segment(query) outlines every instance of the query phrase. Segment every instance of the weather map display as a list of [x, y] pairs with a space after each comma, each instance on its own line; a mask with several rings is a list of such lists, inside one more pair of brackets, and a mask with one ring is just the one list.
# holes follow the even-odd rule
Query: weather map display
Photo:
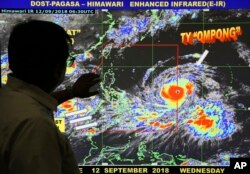
[[75, 98], [60, 105], [54, 114], [56, 122], [61, 130], [69, 139], [79, 165], [138, 165], [209, 166], [229, 166], [229, 158], [250, 157], [250, 136], [249, 132], [250, 122], [250, 39], [250, 10], [196, 10], [181, 9], [177, 10], [149, 10], [125, 11], [96, 10], [95, 14], [87, 15], [61, 14], [0, 14], [2, 83], [6, 83], [8, 71], [7, 41], [12, 27], [19, 22], [29, 19], [35, 19], [52, 21], [62, 26], [71, 37], [73, 43], [67, 65], [67, 69], [64, 82], [59, 86], [57, 90], [63, 89], [73, 84], [81, 74], [92, 72], [101, 75], [100, 94], [86, 99]]

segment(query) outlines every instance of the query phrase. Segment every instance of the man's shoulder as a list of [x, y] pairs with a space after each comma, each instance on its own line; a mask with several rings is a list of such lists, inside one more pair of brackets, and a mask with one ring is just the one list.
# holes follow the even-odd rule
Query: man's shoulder
[[9, 109], [13, 110], [18, 109], [24, 110], [26, 109], [31, 110], [37, 108], [38, 105], [39, 107], [39, 103], [31, 97], [28, 96], [20, 92], [16, 91], [9, 90], [5, 88], [6, 89], [0, 89], [0, 104], [1, 110], [8, 109], [9, 111]]
[[20, 92], [8, 89], [9, 88], [0, 88], [0, 102], [4, 103], [16, 101], [20, 101], [19, 100], [23, 101], [23, 103], [31, 102], [34, 101], [32, 98]]
[[24, 120], [36, 120], [44, 117], [49, 119], [49, 112], [42, 105], [32, 98], [19, 92], [6, 89], [0, 89], [0, 106], [1, 114], [0, 121], [4, 121], [4, 119], [6, 123], [10, 121], [10, 122], [14, 122], [14, 121], [18, 122]]

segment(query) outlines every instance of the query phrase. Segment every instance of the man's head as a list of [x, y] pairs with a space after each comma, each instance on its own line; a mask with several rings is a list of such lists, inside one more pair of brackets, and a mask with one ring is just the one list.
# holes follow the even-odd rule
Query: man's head
[[61, 83], [64, 76], [66, 65], [66, 61], [68, 57], [69, 53], [68, 42], [70, 42], [70, 38], [63, 28], [58, 25], [51, 22], [43, 21], [31, 20], [33, 21], [24, 22], [15, 26], [10, 36], [8, 48], [9, 66], [12, 71], [14, 76], [29, 83], [33, 84], [39, 87], [47, 92], [50, 92]]

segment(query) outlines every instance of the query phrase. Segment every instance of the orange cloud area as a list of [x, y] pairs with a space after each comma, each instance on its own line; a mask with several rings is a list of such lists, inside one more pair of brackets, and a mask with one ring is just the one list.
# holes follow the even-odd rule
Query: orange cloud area
[[87, 133], [90, 134], [96, 134], [97, 133], [97, 129], [92, 128], [88, 130]]
[[76, 99], [72, 99], [70, 100], [69, 100], [65, 102], [58, 106], [58, 109], [61, 109], [65, 111], [63, 112], [72, 112], [76, 110], [77, 110], [77, 108], [75, 104], [76, 103]]
[[161, 96], [166, 99], [171, 100], [173, 102], [177, 100], [179, 100], [183, 98], [184, 96], [184, 90], [183, 88], [176, 85], [171, 85], [168, 87], [169, 86], [164, 86], [161, 91]]
[[138, 116], [137, 119], [139, 121], [146, 121], [147, 124], [153, 127], [161, 129], [165, 129], [170, 127], [175, 123], [171, 122], [165, 123], [157, 121], [151, 121], [159, 117], [158, 113], [156, 112], [150, 112], [145, 115], [143, 116]]
[[177, 86], [177, 82], [172, 82], [168, 84], [164, 84], [161, 89], [160, 92], [160, 96], [166, 101], [166, 105], [167, 103], [169, 109], [175, 109], [182, 105], [186, 99], [186, 96], [192, 94], [194, 90], [194, 86], [191, 82], [186, 79], [178, 79], [178, 84]]
[[211, 117], [205, 113], [203, 108], [199, 107], [197, 107], [195, 112], [194, 115], [196, 115], [197, 118], [195, 119], [190, 119], [186, 122], [189, 124], [194, 127], [198, 134], [199, 134], [203, 135], [208, 134], [209, 137], [213, 137], [219, 133], [219, 130], [216, 125], [216, 120], [218, 120], [218, 118], [216, 117]]
[[187, 124], [188, 123], [190, 124], [194, 124], [194, 125], [199, 127], [202, 130], [207, 130], [211, 128], [212, 128], [212, 127], [214, 124], [214, 120], [209, 117], [208, 115], [204, 114], [204, 112], [202, 109], [199, 114], [199, 117], [197, 119], [193, 120], [192, 119], [188, 120]]
[[145, 113], [143, 114], [145, 115], [139, 116], [138, 115], [137, 120], [140, 121], [144, 121], [151, 120], [160, 116], [158, 114], [157, 112], [147, 112]]
[[164, 123], [156, 121], [152, 121], [148, 122], [148, 124], [154, 127], [162, 129], [165, 129], [172, 126], [174, 124], [172, 122], [166, 123]]

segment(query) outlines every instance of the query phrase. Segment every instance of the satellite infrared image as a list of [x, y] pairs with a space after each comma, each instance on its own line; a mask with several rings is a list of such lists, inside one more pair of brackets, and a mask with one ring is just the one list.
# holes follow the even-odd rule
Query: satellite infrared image
[[181, 9], [179, 10], [154, 10], [120, 11], [96, 10], [95, 14], [87, 15], [61, 14], [0, 14], [1, 44], [1, 53], [2, 83], [6, 83], [9, 71], [8, 67], [7, 44], [11, 28], [16, 24], [25, 20], [34, 19], [51, 21], [65, 28], [72, 40], [65, 79], [57, 90], [63, 89], [73, 84], [81, 74], [92, 72], [101, 75], [101, 85], [95, 88], [100, 88], [100, 94], [87, 99], [74, 98], [60, 105], [54, 114], [55, 120], [59, 128], [69, 139], [79, 165], [148, 165], [155, 164], [159, 165], [202, 166], [212, 165], [219, 166], [229, 166], [229, 158], [250, 157], [250, 136], [249, 132], [250, 120], [250, 99], [250, 42], [250, 10], [193, 10]]

